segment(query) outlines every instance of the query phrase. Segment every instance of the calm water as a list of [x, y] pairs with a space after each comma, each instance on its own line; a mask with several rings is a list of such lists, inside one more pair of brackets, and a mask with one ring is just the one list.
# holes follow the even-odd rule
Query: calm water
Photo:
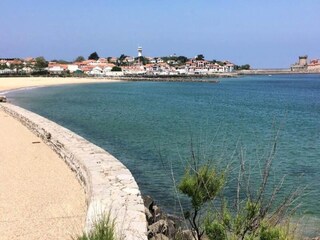
[[[303, 197], [303, 210], [306, 215], [320, 218], [320, 176], [320, 75], [293, 75], [289, 76], [255, 76], [222, 80], [219, 84], [203, 83], [133, 82], [63, 86], [37, 89], [15, 92], [10, 94], [16, 104], [42, 115], [68, 128], [112, 153], [131, 170], [144, 194], [150, 194], [167, 210], [174, 211], [178, 209], [174, 196], [173, 186], [170, 175], [171, 167], [177, 179], [181, 176], [185, 162], [190, 158], [190, 146], [192, 141], [197, 155], [207, 159], [213, 159], [216, 165], [222, 167], [231, 162], [233, 167], [237, 166], [238, 158], [236, 153], [240, 146], [246, 150], [245, 159], [252, 165], [253, 179], [258, 179], [256, 164], [270, 149], [273, 135], [279, 130], [279, 138], [277, 142], [277, 153], [274, 162], [274, 180], [286, 175], [285, 190], [298, 185], [307, 186], [307, 196]], [[232, 179], [237, 168], [229, 173], [228, 197], [234, 196], [234, 189]]]

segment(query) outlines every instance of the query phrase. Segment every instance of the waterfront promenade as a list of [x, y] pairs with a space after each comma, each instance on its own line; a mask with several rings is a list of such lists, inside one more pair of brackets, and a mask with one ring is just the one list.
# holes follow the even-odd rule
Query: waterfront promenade
[[[0, 138], [1, 142], [0, 153], [0, 227], [1, 239], [69, 239], [73, 236], [82, 233], [84, 228], [87, 208], [85, 200], [85, 194], [83, 189], [77, 180], [74, 174], [62, 160], [39, 138], [32, 133], [18, 121], [4, 112], [0, 110]], [[105, 82], [109, 80], [85, 79], [38, 78], [0, 78], [0, 92], [21, 88], [65, 84], [99, 82]]]
[[83, 189], [77, 181], [72, 172], [62, 160], [46, 145], [19, 122], [0, 110], [0, 137], [1, 141], [0, 156], [0, 227], [1, 239], [70, 239], [70, 237], [82, 232], [84, 224], [86, 212], [85, 195]]
[[[0, 181], [0, 209], [4, 214], [0, 213], [0, 229], [3, 239], [69, 239], [92, 229], [93, 225], [106, 211], [110, 211], [111, 216], [115, 223], [115, 235], [120, 239], [140, 240], [147, 239], [146, 235], [147, 225], [142, 197], [138, 186], [129, 170], [115, 158], [107, 152], [67, 129], [34, 113], [8, 103], [0, 103], [0, 136], [3, 143], [0, 149], [0, 170], [7, 174], [1, 174]], [[45, 78], [41, 81], [31, 78], [29, 79], [0, 79], [0, 94], [4, 95], [9, 90], [20, 88], [78, 83], [115, 82], [114, 80], [98, 79], [70, 79]], [[17, 86], [11, 83], [17, 81]]]

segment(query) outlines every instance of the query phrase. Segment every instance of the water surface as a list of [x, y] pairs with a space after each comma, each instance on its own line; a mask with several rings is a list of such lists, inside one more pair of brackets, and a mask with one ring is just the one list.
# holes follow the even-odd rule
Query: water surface
[[[283, 75], [281, 76], [254, 76], [222, 80], [219, 84], [205, 83], [139, 82], [106, 83], [96, 84], [59, 86], [15, 92], [9, 95], [16, 104], [46, 117], [68, 128], [105, 149], [119, 159], [131, 170], [144, 194], [150, 194], [166, 209], [172, 211], [178, 210], [171, 178], [171, 169], [178, 180], [182, 176], [185, 161], [190, 159], [190, 145], [192, 144], [199, 157], [213, 159], [216, 165], [222, 167], [231, 162], [236, 166], [238, 162], [237, 151], [241, 146], [246, 151], [245, 159], [253, 166], [269, 151], [273, 136], [279, 130], [276, 157], [274, 161], [274, 180], [286, 174], [286, 189], [299, 185], [307, 186], [308, 195], [302, 198], [303, 202], [302, 211], [309, 216], [320, 217], [320, 189], [319, 185], [320, 161], [320, 75]], [[234, 188], [230, 179], [227, 194], [231, 200], [234, 195]], [[259, 179], [258, 170], [253, 168], [253, 178]], [[228, 174], [231, 180], [234, 176], [237, 169]]]

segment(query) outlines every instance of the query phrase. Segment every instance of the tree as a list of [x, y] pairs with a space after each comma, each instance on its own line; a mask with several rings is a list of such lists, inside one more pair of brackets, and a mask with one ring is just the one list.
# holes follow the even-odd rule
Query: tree
[[[199, 240], [204, 239], [204, 233], [209, 240], [225, 240], [230, 239], [245, 240], [286, 240], [293, 239], [291, 229], [287, 226], [283, 226], [295, 212], [298, 206], [297, 199], [302, 195], [304, 188], [294, 186], [288, 195], [284, 196], [279, 192], [283, 189], [284, 177], [277, 184], [271, 181], [272, 175], [272, 163], [275, 156], [277, 142], [277, 135], [272, 145], [271, 150], [262, 163], [258, 166], [265, 165], [259, 170], [261, 173], [260, 183], [256, 178], [253, 183], [251, 173], [246, 169], [253, 170], [250, 165], [248, 167], [243, 157], [244, 153], [242, 148], [239, 149], [239, 156], [240, 164], [238, 177], [235, 182], [235, 195], [234, 206], [229, 210], [224, 191], [225, 175], [222, 171], [217, 171], [210, 160], [201, 165], [199, 158], [195, 157], [195, 153], [192, 149], [192, 158], [178, 187], [179, 191], [188, 196], [191, 200], [192, 209], [184, 214], [190, 225], [195, 238]], [[206, 217], [199, 216], [200, 213], [206, 213]], [[282, 199], [276, 199], [281, 195]]]
[[99, 58], [98, 54], [96, 53], [98, 52], [94, 52], [90, 54], [88, 58], [88, 60], [98, 60]]
[[10, 69], [17, 71], [16, 72], [16, 74], [21, 73], [24, 66], [22, 63], [18, 63], [16, 64], [12, 64], [10, 65]]
[[124, 61], [127, 56], [125, 54], [121, 54], [119, 58], [118, 59], [118, 64], [119, 66], [123, 66], [125, 64]]
[[218, 174], [214, 168], [212, 168], [208, 165], [203, 165], [198, 170], [197, 164], [195, 164], [187, 170], [184, 175], [178, 187], [181, 192], [191, 198], [192, 210], [185, 213], [185, 217], [189, 222], [191, 226], [196, 233], [196, 239], [201, 239], [204, 231], [200, 229], [198, 222], [198, 215], [201, 210], [206, 203], [211, 200], [215, 199], [218, 194], [222, 189], [224, 185], [224, 174]]
[[51, 60], [51, 62], [55, 62], [61, 64], [70, 64], [71, 62], [61, 59], [57, 60], [58, 59], [55, 59]]
[[202, 54], [200, 54], [196, 56], [196, 60], [204, 60], [204, 55]]
[[180, 56], [176, 59], [182, 64], [183, 64], [187, 62], [188, 60], [188, 58], [184, 56]]
[[48, 63], [45, 59], [45, 58], [41, 56], [42, 57], [38, 57], [34, 60], [36, 61], [35, 65], [35, 69], [39, 71], [39, 70], [43, 70], [44, 68], [48, 67]]
[[125, 54], [121, 54], [119, 58], [120, 61], [123, 62], [127, 56]]
[[244, 70], [250, 70], [250, 65], [248, 64], [244, 64], [246, 65], [242, 65], [241, 68]]
[[115, 66], [110, 70], [113, 71], [119, 71], [117, 72], [122, 71], [121, 67]]
[[79, 56], [73, 61], [76, 62], [81, 62], [85, 61], [85, 58], [83, 56]]
[[7, 68], [9, 67], [5, 64], [0, 64], [0, 70], [2, 70]]
[[250, 70], [251, 66], [248, 64], [244, 64], [246, 65], [235, 65], [234, 69], [235, 67], [235, 70]]
[[141, 57], [137, 57], [136, 56], [135, 61], [137, 61], [143, 64], [144, 65], [148, 64], [149, 62], [149, 61], [146, 57], [140, 56]]

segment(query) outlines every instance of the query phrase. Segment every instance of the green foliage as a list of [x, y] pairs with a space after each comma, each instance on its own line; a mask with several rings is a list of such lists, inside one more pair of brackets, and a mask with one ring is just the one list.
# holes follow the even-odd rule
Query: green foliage
[[235, 67], [235, 70], [250, 70], [251, 68], [252, 67], [248, 64], [244, 64], [246, 65], [235, 65], [234, 69]]
[[38, 57], [34, 60], [36, 61], [35, 66], [35, 68], [38, 70], [42, 70], [47, 67], [48, 67], [48, 63], [45, 59], [44, 57]]
[[218, 240], [227, 240], [227, 232], [225, 226], [217, 221], [217, 220], [212, 221], [214, 222], [206, 221], [205, 224], [205, 230], [206, 234], [209, 239], [209, 240], [213, 239]]
[[209, 164], [205, 164], [198, 169], [196, 162], [193, 167], [190, 166], [186, 171], [178, 187], [179, 191], [184, 194], [191, 198], [192, 210], [185, 213], [185, 217], [189, 222], [196, 234], [193, 236], [200, 240], [204, 232], [201, 228], [198, 223], [199, 218], [199, 214], [201, 210], [208, 201], [215, 199], [224, 186], [224, 174], [218, 174], [215, 168], [211, 167]]
[[37, 70], [31, 73], [32, 76], [41, 76], [48, 75], [49, 74], [47, 70], [43, 70], [39, 69], [41, 70]]
[[85, 58], [83, 56], [79, 56], [73, 61], [76, 62], [81, 62], [85, 61]]
[[199, 54], [196, 56], [196, 60], [204, 60], [205, 58], [203, 54]]
[[[263, 163], [264, 167], [260, 171], [262, 174], [260, 182], [256, 182], [252, 186], [250, 180], [251, 174], [244, 169], [251, 169], [246, 166], [243, 156], [242, 148], [239, 154], [240, 162], [239, 174], [237, 180], [236, 195], [233, 208], [229, 212], [229, 207], [225, 201], [224, 191], [225, 173], [218, 174], [216, 169], [207, 163], [203, 165], [199, 164], [200, 160], [194, 156], [194, 150], [192, 153], [193, 167], [189, 166], [178, 186], [179, 191], [186, 195], [191, 199], [192, 207], [191, 211], [186, 212], [185, 217], [189, 222], [191, 229], [195, 232], [194, 237], [199, 240], [203, 239], [203, 235], [210, 240], [225, 240], [229, 239], [236, 240], [285, 240], [294, 239], [293, 232], [283, 225], [295, 211], [298, 204], [296, 200], [300, 197], [304, 189], [298, 187], [283, 198], [279, 200], [275, 201], [283, 185], [283, 178], [278, 185], [268, 181], [271, 174], [271, 168], [277, 144], [275, 136], [275, 141], [272, 145], [271, 149]], [[198, 215], [202, 213], [204, 208], [207, 215], [204, 219]], [[268, 184], [273, 186], [272, 192], [267, 192]], [[220, 207], [216, 206], [216, 199], [220, 200], [217, 205]]]
[[124, 60], [127, 56], [125, 54], [121, 54], [119, 58], [119, 61], [121, 62], [125, 61]]
[[178, 59], [178, 63], [179, 62], [182, 64], [186, 63], [188, 60], [188, 58], [184, 56], [178, 56], [177, 61]]
[[195, 210], [200, 210], [203, 205], [208, 201], [214, 199], [222, 188], [224, 184], [224, 178], [223, 174], [221, 175], [217, 174], [215, 169], [210, 167], [209, 165], [204, 165], [197, 171], [188, 169], [184, 175], [178, 187], [181, 192], [185, 194], [191, 198], [192, 205]]
[[81, 236], [77, 237], [77, 240], [114, 240], [116, 239], [115, 234], [115, 222], [111, 220], [110, 213], [108, 215], [104, 215], [99, 221], [95, 223], [93, 228], [91, 232], [87, 234], [85, 233]]
[[185, 64], [188, 60], [188, 58], [184, 56], [167, 56], [165, 57], [161, 57], [161, 59], [165, 62], [171, 61], [175, 61], [176, 63], [176, 65], [181, 65]]
[[122, 71], [121, 67], [115, 66], [111, 69], [111, 71], [115, 71], [118, 72]]
[[117, 61], [117, 65], [119, 66], [123, 66], [127, 65], [127, 62], [125, 62], [125, 58], [128, 57], [124, 54], [121, 54]]
[[51, 60], [51, 62], [55, 62], [61, 64], [69, 64], [72, 62], [61, 59], [58, 60], [54, 59], [55, 60]]
[[78, 70], [80, 69], [77, 70], [71, 74], [74, 76], [77, 77], [84, 77], [85, 75], [82, 70]]
[[262, 225], [260, 231], [259, 235], [260, 239], [261, 240], [286, 240], [290, 238], [284, 230], [279, 227], [271, 227], [267, 225]]
[[136, 58], [135, 57], [135, 61], [142, 63], [144, 65], [148, 64], [149, 62], [149, 60], [145, 57], [141, 56]]
[[294, 238], [288, 231], [284, 226], [274, 226], [266, 221], [260, 222], [262, 223], [255, 222], [256, 228], [246, 228], [246, 224], [251, 221], [250, 216], [254, 215], [259, 207], [258, 207], [251, 203], [246, 203], [246, 215], [237, 216], [234, 218], [229, 218], [232, 216], [228, 213], [222, 216], [218, 214], [213, 217], [207, 217], [204, 222], [206, 237], [210, 240], [223, 240], [234, 239], [257, 240], [289, 240]]
[[9, 67], [5, 64], [0, 64], [0, 70], [2, 70], [7, 68]]
[[88, 60], [98, 60], [99, 58], [98, 54], [96, 53], [98, 52], [94, 52], [90, 54], [88, 58]]

